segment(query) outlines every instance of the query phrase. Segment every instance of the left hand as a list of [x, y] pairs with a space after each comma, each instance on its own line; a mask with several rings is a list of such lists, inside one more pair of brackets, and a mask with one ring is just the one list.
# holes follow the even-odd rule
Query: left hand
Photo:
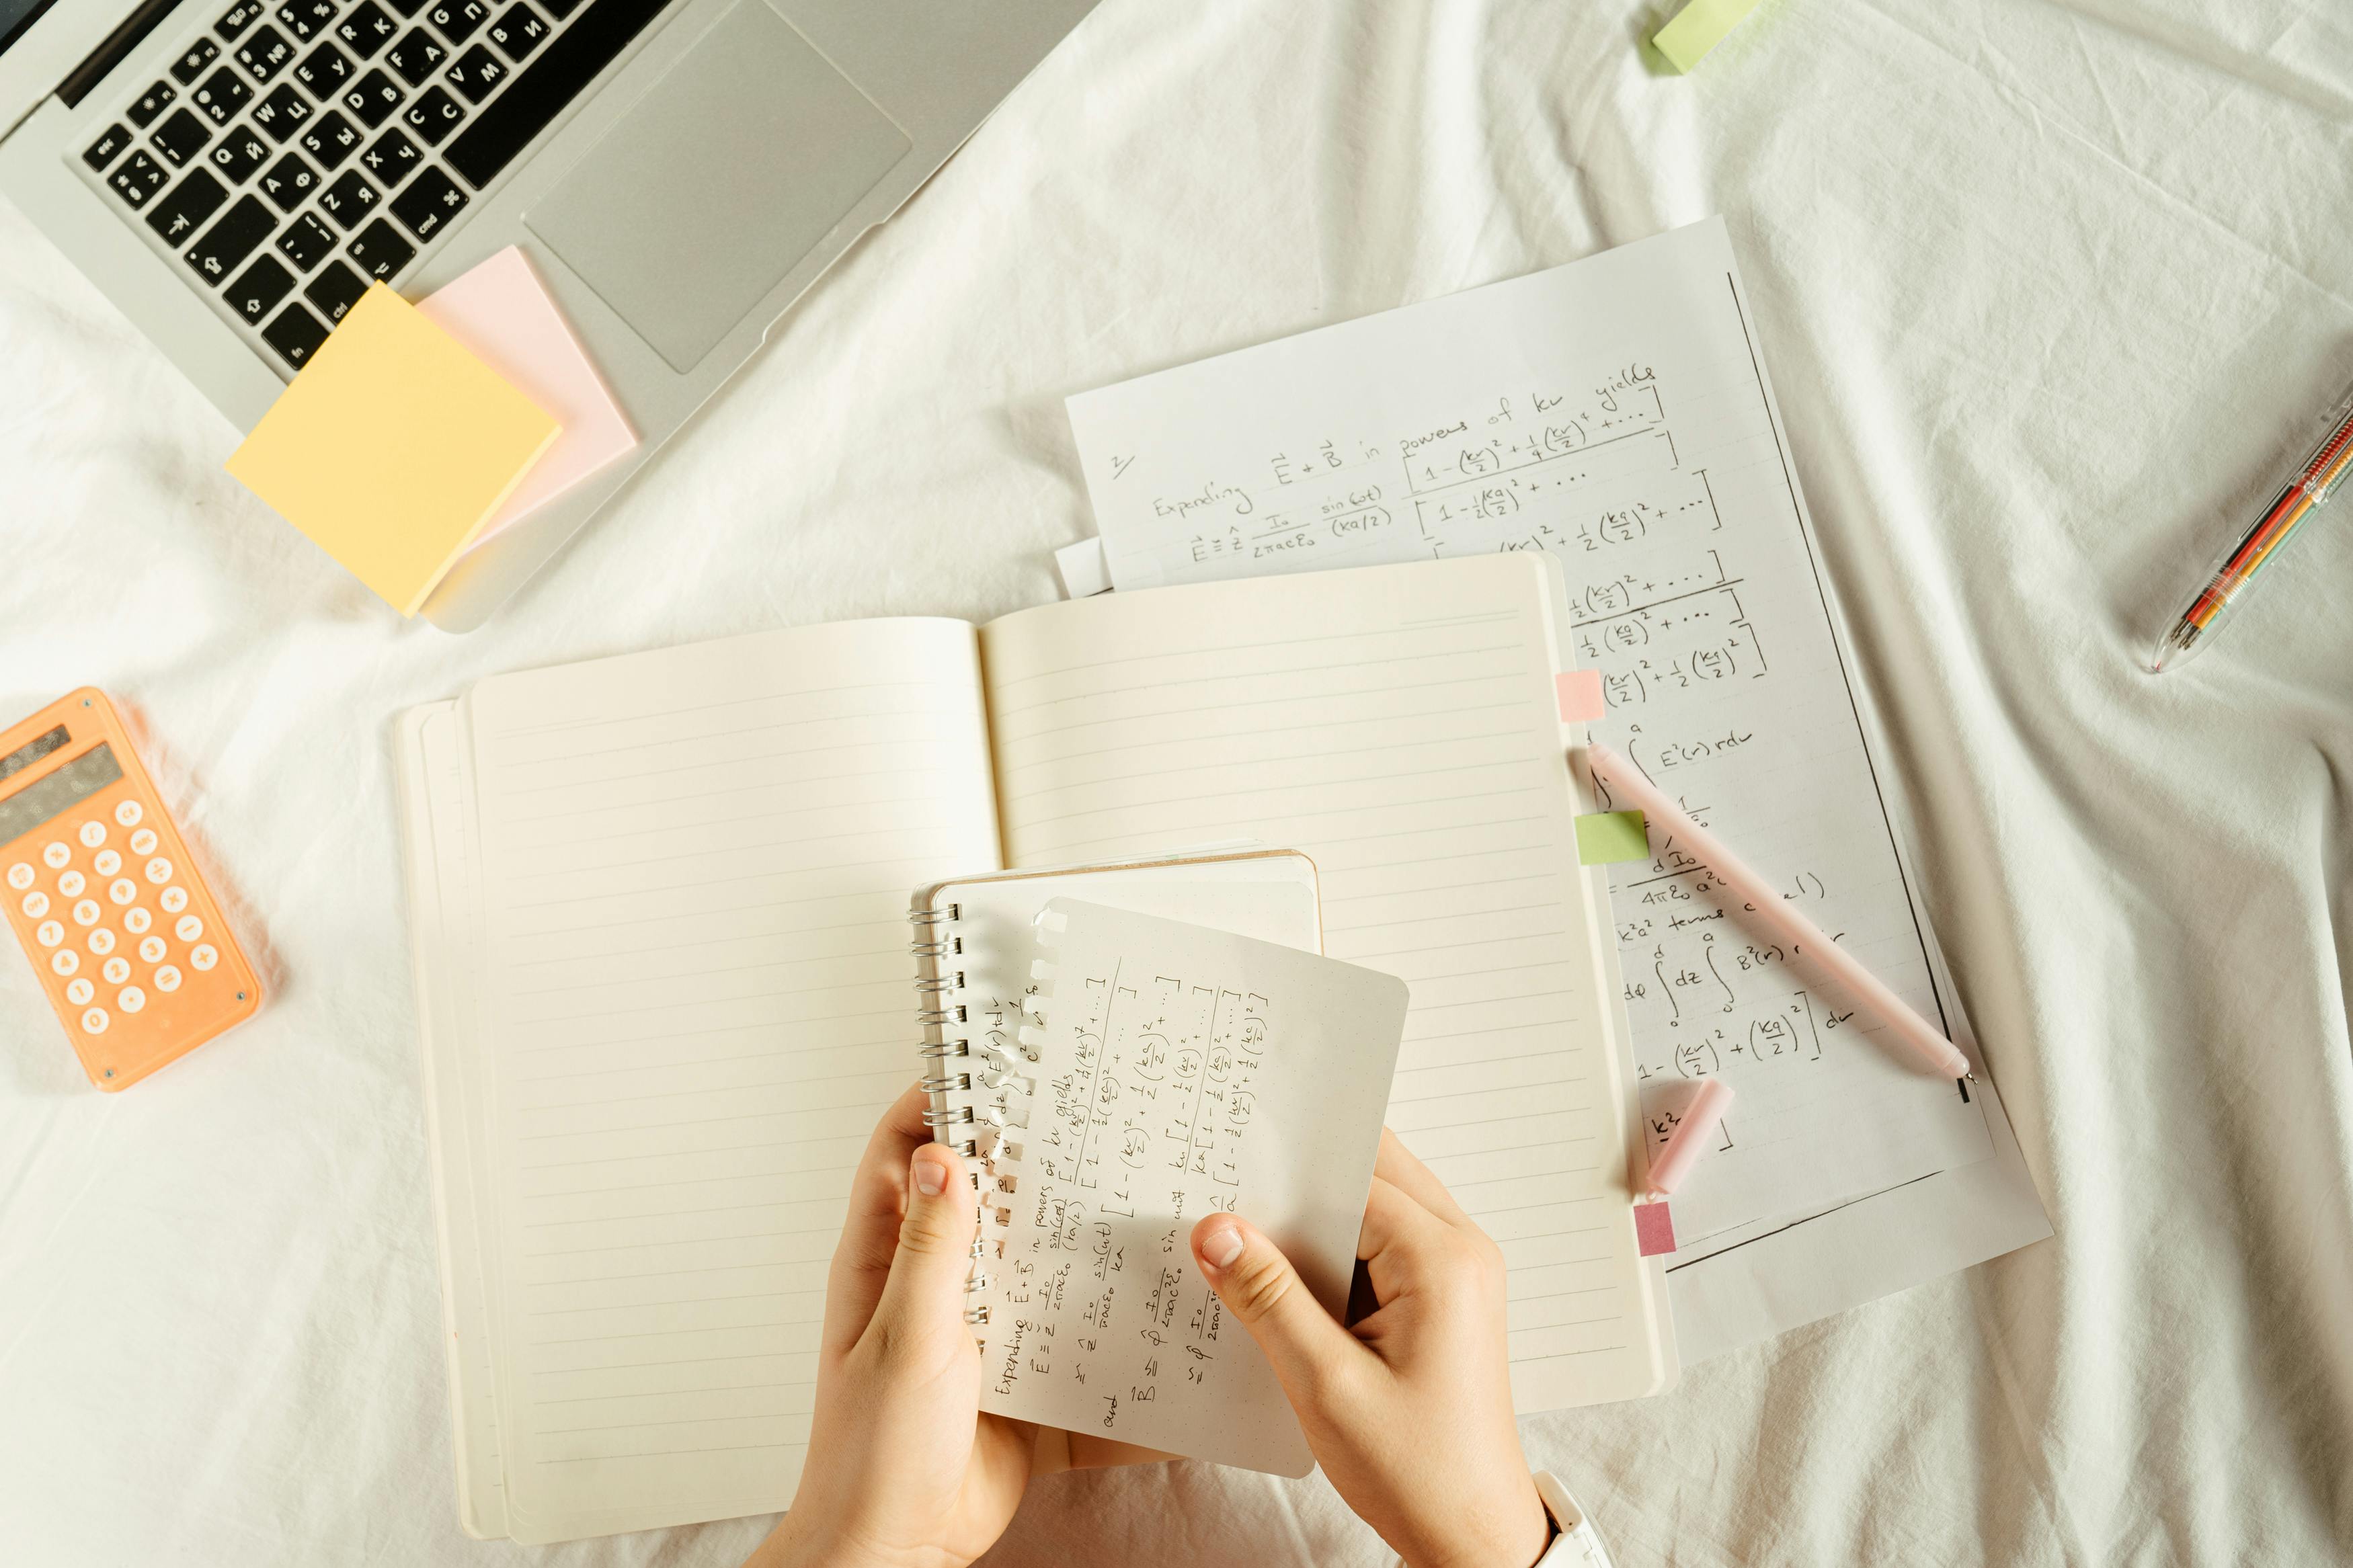
[[852, 1180], [847, 1219], [828, 1278], [813, 1423], [803, 1474], [790, 1510], [744, 1568], [963, 1568], [994, 1544], [1018, 1507], [1030, 1470], [1034, 1427], [976, 1410], [982, 1373], [973, 1332], [962, 1317], [978, 1207], [965, 1163], [956, 1152], [933, 1141], [921, 1118], [928, 1099], [913, 1086], [884, 1114]]

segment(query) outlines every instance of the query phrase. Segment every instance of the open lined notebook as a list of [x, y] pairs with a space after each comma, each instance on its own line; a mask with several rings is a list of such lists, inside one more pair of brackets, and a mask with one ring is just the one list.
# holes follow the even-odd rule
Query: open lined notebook
[[1675, 1363], [1660, 1271], [1638, 1255], [1630, 1212], [1632, 1096], [1600, 878], [1577, 862], [1575, 795], [1555, 692], [1555, 588], [1545, 558], [1509, 555], [1197, 586], [1046, 606], [987, 624], [910, 618], [803, 627], [498, 678], [402, 718], [398, 741], [463, 1515], [469, 1531], [534, 1542], [780, 1510], [791, 1498], [808, 1430], [823, 1281], [854, 1163], [877, 1116], [914, 1072], [906, 911], [911, 889], [959, 872], [1151, 853], [1239, 836], [1301, 849], [1320, 868], [1327, 952], [1406, 979], [1412, 994], [1388, 1121], [1502, 1245], [1510, 1267], [1514, 1396], [1525, 1411], [1641, 1395], [1669, 1384]]

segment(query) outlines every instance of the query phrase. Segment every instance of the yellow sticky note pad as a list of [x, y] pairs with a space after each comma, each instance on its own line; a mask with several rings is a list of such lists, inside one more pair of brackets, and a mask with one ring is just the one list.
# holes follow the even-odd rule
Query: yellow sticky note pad
[[1575, 819], [1579, 859], [1585, 865], [1605, 865], [1647, 858], [1650, 854], [1643, 813], [1638, 809], [1616, 812], [1582, 814]]
[[227, 469], [406, 616], [414, 615], [448, 569], [560, 434], [559, 424], [394, 291], [378, 282], [365, 293], [227, 461]]
[[1679, 71], [1687, 72], [1755, 9], [1758, 0], [1693, 0], [1653, 36], [1652, 44]]

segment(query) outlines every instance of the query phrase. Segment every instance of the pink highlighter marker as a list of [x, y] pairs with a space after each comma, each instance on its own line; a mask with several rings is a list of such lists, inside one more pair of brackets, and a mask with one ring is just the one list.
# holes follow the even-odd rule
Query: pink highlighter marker
[[1698, 1091], [1682, 1112], [1679, 1125], [1651, 1160], [1645, 1195], [1656, 1197], [1671, 1194], [1707, 1146], [1734, 1097], [1734, 1091], [1718, 1078], [1701, 1079]]

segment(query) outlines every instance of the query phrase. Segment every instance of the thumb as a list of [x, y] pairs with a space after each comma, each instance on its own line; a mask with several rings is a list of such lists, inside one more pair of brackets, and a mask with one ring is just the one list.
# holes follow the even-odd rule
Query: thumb
[[1343, 1366], [1358, 1344], [1316, 1300], [1281, 1249], [1256, 1228], [1232, 1215], [1219, 1213], [1198, 1223], [1190, 1237], [1197, 1262], [1229, 1310], [1246, 1327], [1294, 1398], [1311, 1392]]
[[891, 1268], [871, 1325], [890, 1340], [909, 1340], [947, 1325], [962, 1332], [962, 1313], [977, 1223], [977, 1196], [963, 1159], [946, 1145], [932, 1142], [920, 1145], [911, 1157], [906, 1191], [906, 1205]]

